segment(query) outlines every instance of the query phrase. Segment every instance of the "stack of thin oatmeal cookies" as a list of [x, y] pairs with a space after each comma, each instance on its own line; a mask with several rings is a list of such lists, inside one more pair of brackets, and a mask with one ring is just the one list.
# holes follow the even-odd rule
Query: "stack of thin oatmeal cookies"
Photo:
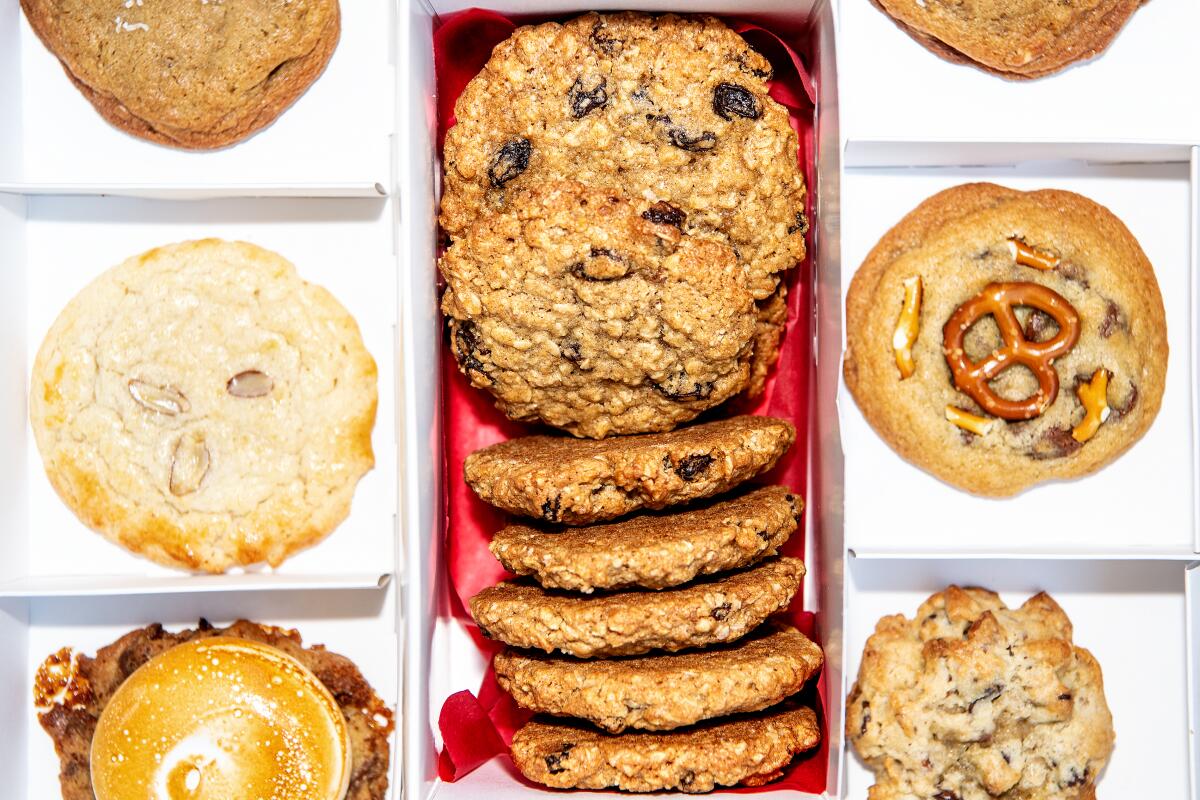
[[513, 646], [494, 661], [499, 682], [525, 708], [570, 720], [529, 722], [512, 741], [513, 760], [528, 778], [553, 787], [704, 792], [718, 785], [757, 785], [778, 777], [794, 755], [819, 743], [815, 712], [790, 700], [821, 667], [821, 649], [793, 628], [768, 617], [788, 607], [805, 571], [800, 560], [777, 555], [797, 525], [804, 502], [785, 487], [737, 488], [773, 467], [795, 440], [795, 430], [786, 421], [747, 415], [675, 429], [734, 396], [760, 394], [778, 353], [787, 315], [783, 274], [804, 256], [805, 190], [787, 111], [767, 96], [771, 65], [715, 17], [621, 13], [521, 28], [500, 45], [460, 96], [445, 144], [445, 180], [440, 222], [451, 241], [439, 264], [447, 286], [442, 302], [458, 367], [511, 419], [551, 424], [580, 438], [528, 435], [471, 454], [464, 478], [482, 500], [539, 523], [512, 524], [495, 535], [490, 549], [519, 578], [482, 591], [469, 604], [483, 633]]

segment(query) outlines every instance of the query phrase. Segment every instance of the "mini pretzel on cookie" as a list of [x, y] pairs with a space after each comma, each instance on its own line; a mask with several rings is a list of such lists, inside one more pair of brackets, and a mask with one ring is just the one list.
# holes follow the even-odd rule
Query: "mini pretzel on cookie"
[[1090, 440], [1098, 430], [1101, 424], [1107, 421], [1111, 413], [1107, 400], [1107, 392], [1110, 372], [1103, 368], [1098, 368], [1089, 382], [1081, 383], [1077, 389], [1077, 394], [1086, 411], [1085, 417], [1072, 431], [1072, 438], [1081, 443]]
[[1007, 240], [1009, 250], [1016, 263], [1022, 265], [1045, 271], [1054, 269], [1060, 264], [1060, 258], [1032, 247], [1019, 239], [1012, 237]]
[[921, 301], [923, 289], [920, 276], [917, 275], [904, 280], [904, 296], [902, 308], [893, 337], [893, 345], [897, 366], [901, 374], [901, 379], [910, 377], [915, 372], [915, 363], [911, 352], [918, 336]]

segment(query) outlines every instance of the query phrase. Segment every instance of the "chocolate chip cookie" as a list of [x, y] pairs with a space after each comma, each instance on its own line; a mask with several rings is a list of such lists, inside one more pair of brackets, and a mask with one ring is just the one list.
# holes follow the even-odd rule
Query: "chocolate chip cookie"
[[522, 524], [509, 525], [494, 535], [489, 548], [506, 569], [519, 575], [531, 575], [544, 587], [585, 592], [632, 587], [659, 589], [679, 585], [701, 576], [746, 566], [777, 553], [799, 525], [804, 500], [781, 485], [757, 489], [676, 513], [644, 513], [618, 522], [578, 528], [540, 528]]
[[498, 443], [471, 454], [464, 462], [464, 479], [481, 499], [510, 513], [538, 518], [546, 522], [582, 525], [612, 519], [640, 509], [657, 509], [719, 494], [773, 467], [795, 440], [795, 428], [784, 420], [760, 416], [740, 416], [663, 433], [588, 441], [549, 436], [529, 436]]
[[901, 456], [951, 484], [982, 495], [1012, 495], [1039, 482], [1087, 475], [1116, 459], [1148, 430], [1160, 407], [1165, 384], [1168, 350], [1164, 309], [1154, 271], [1133, 235], [1110, 211], [1085, 197], [1059, 190], [1021, 192], [990, 184], [969, 184], [948, 189], [926, 200], [883, 237], [856, 272], [846, 300], [845, 382], [866, 419]]
[[970, 4], [945, 0], [873, 0], [878, 7], [894, 19], [901, 28], [934, 53], [950, 61], [969, 64], [1010, 79], [1039, 78], [1062, 70], [1074, 63], [1092, 58], [1106, 49], [1141, 4], [1141, 0], [1085, 0], [1073, 2], [1047, 3], [1040, 0], [984, 0]]
[[866, 645], [857, 680], [847, 700], [846, 737], [875, 773], [876, 783], [869, 792], [872, 800], [1015, 797], [1043, 800], [1093, 800], [1096, 781], [1113, 748], [1114, 735], [1099, 665], [1089, 652], [1072, 644], [1072, 624], [1059, 606], [1045, 593], [1037, 594], [1016, 610], [1008, 609], [994, 592], [951, 587], [928, 598], [912, 620], [899, 615], [882, 618]]
[[29, 416], [49, 481], [80, 520], [116, 544], [164, 565], [213, 572], [266, 561], [274, 567], [297, 550], [320, 541], [348, 515], [356, 483], [373, 465], [371, 438], [377, 399], [375, 363], [366, 351], [354, 318], [325, 290], [301, 280], [288, 260], [254, 245], [209, 239], [165, 246], [134, 257], [102, 274], [68, 303], [47, 334], [32, 368]]
[[580, 436], [591, 437], [669, 430], [742, 391], [748, 385], [755, 330], [755, 305], [743, 270], [729, 245], [683, 233], [678, 225], [657, 216], [651, 202], [626, 200], [617, 192], [572, 182], [531, 185], [512, 193], [505, 207], [476, 220], [443, 256], [439, 266], [448, 286], [441, 306], [450, 319], [452, 349], [460, 367], [474, 385], [492, 392], [500, 409], [512, 419], [545, 422]]
[[514, 735], [511, 754], [516, 765], [528, 779], [555, 788], [603, 789], [611, 787], [633, 792], [672, 790], [690, 793], [708, 792], [719, 786], [759, 786], [778, 778], [796, 754], [815, 748], [821, 737], [814, 710], [787, 702], [766, 711], [707, 723], [666, 733], [642, 733], [606, 734], [580, 724], [532, 720]]
[[20, 0], [29, 23], [47, 48], [60, 60], [67, 76], [108, 122], [129, 133], [162, 144], [184, 148], [215, 149], [241, 141], [271, 123], [320, 76], [331, 57], [340, 36], [340, 12], [337, 0], [290, 0], [286, 2], [224, 2], [201, 0], [163, 0], [98, 3], [93, 0]]
[[507, 581], [481, 591], [469, 600], [470, 612], [484, 634], [515, 647], [534, 648], [549, 652], [558, 651], [581, 658], [640, 654], [655, 650], [672, 651], [734, 641], [758, 627], [772, 614], [787, 607], [798, 588], [806, 569], [800, 559], [779, 557], [733, 574], [661, 591], [631, 591], [585, 596], [544, 589], [528, 581]]
[[821, 648], [789, 625], [768, 624], [734, 644], [687, 653], [602, 660], [584, 660], [508, 649], [496, 655], [493, 663], [499, 683], [524, 708], [548, 714], [586, 719], [611, 733], [619, 733], [627, 729], [668, 730], [714, 718], [767, 708], [798, 692], [820, 668], [824, 660]]

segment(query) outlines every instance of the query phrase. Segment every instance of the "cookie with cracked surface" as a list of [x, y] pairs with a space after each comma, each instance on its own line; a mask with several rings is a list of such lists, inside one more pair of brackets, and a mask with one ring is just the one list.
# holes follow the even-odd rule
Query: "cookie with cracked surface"
[[[392, 713], [350, 659], [317, 646], [305, 648], [298, 633], [243, 620], [221, 629], [201, 619], [199, 627], [171, 633], [157, 623], [131, 632], [99, 650], [94, 657], [74, 655], [66, 648], [47, 658], [37, 675], [35, 692], [40, 724], [53, 741], [60, 763], [60, 783], [63, 800], [95, 800], [91, 762], [93, 741], [101, 715], [126, 680], [149, 661], [181, 645], [231, 638], [267, 645], [300, 662], [327, 689], [342, 712], [350, 743], [351, 759], [346, 800], [382, 800], [387, 794], [390, 756], [389, 739], [392, 729]], [[229, 760], [225, 767], [250, 767]], [[258, 715], [261, 711], [246, 714], [247, 720]]]
[[629, 729], [670, 730], [709, 719], [768, 708], [798, 692], [820, 668], [824, 660], [821, 648], [790, 625], [769, 623], [734, 644], [681, 654], [644, 656], [605, 660], [586, 660], [507, 649], [496, 655], [493, 665], [500, 685], [524, 708], [540, 713], [585, 719], [614, 734]]
[[1141, 4], [1141, 0], [1078, 0], [1062, 3], [1045, 3], [1040, 0], [987, 0], [969, 5], [941, 0], [871, 0], [874, 4], [891, 17], [901, 29], [936, 54], [952, 62], [970, 64], [997, 75], [1012, 79], [1040, 78], [1062, 70], [1075, 63], [1095, 57], [1108, 47]]
[[295, 0], [285, 3], [262, 0], [250, 3], [200, 3], [193, 0], [157, 0], [153, 3], [100, 5], [90, 0], [20, 0], [26, 16], [42, 43], [59, 59], [68, 77], [109, 123], [131, 134], [160, 144], [189, 149], [216, 149], [239, 142], [270, 124], [318, 78], [328, 63], [340, 37], [340, 10], [337, 0]]
[[846, 736], [877, 777], [870, 800], [904, 800], [911, 797], [962, 798], [1019, 798], [1031, 800], [1093, 800], [1095, 783], [1113, 748], [1114, 735], [1099, 665], [1089, 652], [1072, 644], [1072, 625], [1063, 610], [1045, 592], [1032, 597], [1017, 609], [1009, 609], [995, 593], [983, 589], [952, 586], [926, 599], [912, 620], [898, 614], [881, 619], [865, 646], [857, 681], [847, 700]]
[[327, 290], [301, 280], [290, 262], [256, 245], [208, 239], [165, 246], [136, 256], [105, 272], [72, 299], [49, 330], [33, 365], [30, 394], [30, 420], [50, 483], [79, 519], [114, 543], [166, 566], [213, 572], [266, 561], [275, 567], [297, 550], [319, 542], [348, 515], [357, 480], [373, 466], [371, 438], [377, 400], [376, 369], [352, 317]]
[[686, 235], [674, 224], [649, 218], [650, 202], [628, 200], [616, 192], [569, 181], [530, 186], [514, 194], [506, 208], [477, 220], [445, 253], [439, 265], [447, 284], [441, 307], [450, 320], [452, 350], [462, 371], [474, 385], [492, 393], [499, 409], [512, 419], [545, 422], [585, 438], [669, 430], [742, 391], [747, 386], [755, 331], [754, 302], [732, 248], [714, 240]]
[[1081, 195], [1055, 190], [1022, 192], [991, 184], [968, 184], [948, 189], [926, 200], [883, 237], [856, 273], [846, 298], [847, 346], [844, 363], [845, 381], [867, 421], [901, 456], [952, 485], [983, 495], [1009, 496], [1043, 481], [1074, 478], [1094, 472], [1117, 458], [1146, 433], [1160, 408], [1165, 384], [1168, 346], [1163, 303], [1153, 269], [1133, 235], [1110, 211]]
[[795, 430], [789, 422], [769, 417], [745, 415], [661, 433], [588, 441], [552, 436], [530, 436], [505, 441], [472, 453], [464, 462], [464, 479], [481, 499], [508, 512], [556, 523], [583, 525], [611, 519], [642, 509], [658, 509], [720, 494], [773, 467], [795, 441]]
[[770, 63], [718, 19], [704, 15], [590, 14], [565, 22], [522, 27], [495, 48], [486, 66], [469, 84], [455, 104], [456, 123], [447, 133], [444, 150], [445, 184], [439, 221], [452, 238], [460, 238], [475, 219], [510, 208], [516, 192], [529, 185], [570, 178], [589, 185], [614, 187], [626, 195], [659, 204], [652, 213], [688, 232], [720, 237], [735, 248], [756, 300], [770, 296], [781, 274], [804, 258], [805, 186], [798, 166], [798, 143], [786, 110], [768, 95]]
[[798, 526], [804, 505], [802, 498], [782, 486], [770, 486], [673, 513], [645, 513], [616, 522], [586, 527], [549, 529], [514, 523], [497, 532], [488, 547], [507, 570], [521, 576], [532, 575], [543, 587], [586, 592], [633, 587], [660, 589], [683, 584], [695, 578], [746, 566], [776, 554]]
[[529, 581], [506, 581], [478, 592], [469, 602], [471, 614], [484, 634], [514, 647], [556, 651], [581, 658], [641, 654], [656, 650], [673, 651], [735, 641], [761, 625], [770, 615], [787, 607], [806, 573], [802, 560], [781, 556], [742, 571], [660, 591], [637, 590], [584, 596], [544, 589]]
[[514, 763], [528, 779], [553, 788], [603, 789], [612, 787], [631, 792], [670, 790], [692, 793], [706, 793], [720, 786], [760, 786], [779, 778], [796, 755], [819, 745], [820, 733], [815, 712], [810, 708], [787, 702], [768, 710], [663, 733], [631, 732], [615, 735], [563, 721], [549, 722], [533, 719], [514, 735], [511, 748]]

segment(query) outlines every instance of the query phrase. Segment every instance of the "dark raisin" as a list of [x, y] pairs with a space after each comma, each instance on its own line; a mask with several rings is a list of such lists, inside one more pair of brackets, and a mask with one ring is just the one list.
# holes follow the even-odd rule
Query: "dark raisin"
[[1067, 701], [1072, 701], [1073, 697], [1072, 693], [1069, 692], [1058, 695], [1057, 699]]
[[795, 213], [795, 223], [787, 228], [787, 233], [790, 235], [799, 231], [802, 235], [807, 235], [810, 225], [809, 221], [805, 212], [802, 210]]
[[602, 33], [604, 26], [603, 21], [597, 21], [593, 27], [590, 37], [594, 47], [606, 54], [612, 54], [618, 51], [622, 43], [621, 40], [609, 37]]
[[558, 752], [545, 757], [545, 761], [549, 774], [558, 774], [566, 771], [566, 767], [561, 764], [568, 758], [570, 751], [574, 748], [574, 743], [564, 743]]
[[561, 510], [561, 495], [555, 495], [554, 497], [545, 501], [541, 508], [541, 515], [544, 520], [550, 522], [557, 522], [559, 514]]
[[595, 109], [604, 107], [607, 103], [609, 98], [606, 88], [606, 79], [601, 79], [600, 83], [590, 90], [585, 89], [582, 79], [577, 78], [572, 85], [568, 94], [568, 99], [573, 116], [578, 119], [583, 117]]
[[960, 796], [953, 791], [943, 790], [933, 796], [932, 800], [961, 800]]
[[712, 609], [711, 616], [718, 621], [724, 620], [728, 615], [731, 610], [731, 604], [727, 603], [724, 603]]
[[737, 58], [738, 65], [741, 71], [748, 73], [765, 80], [770, 80], [773, 74], [771, 69], [763, 69], [750, 66], [747, 62], [745, 53], [741, 53]]
[[[198, 629], [201, 631], [206, 631], [213, 630], [213, 627], [209, 620], [205, 618], [200, 618], [198, 625]], [[158, 628], [158, 632], [161, 633], [161, 626], [156, 624], [155, 628]]]
[[1130, 394], [1126, 400], [1121, 406], [1112, 408], [1121, 417], [1128, 415], [1136, 405], [1138, 398], [1138, 390], [1136, 384], [1131, 384]]
[[579, 279], [591, 281], [609, 281], [623, 278], [628, 274], [629, 264], [625, 257], [613, 250], [605, 248], [592, 248], [588, 262], [578, 262], [567, 267], [570, 274]]
[[694, 783], [695, 777], [695, 773], [691, 770], [687, 770], [681, 775], [680, 782], [680, 786], [684, 788], [690, 787]]
[[1011, 757], [1006, 751], [1001, 751], [1001, 755], [1006, 764], [1011, 764]]
[[1024, 327], [1023, 334], [1026, 340], [1039, 343], [1047, 341], [1058, 333], [1058, 328], [1052, 317], [1044, 312], [1036, 309], [1031, 310]]
[[573, 340], [565, 340], [559, 344], [560, 353], [564, 359], [574, 364], [578, 365], [582, 361], [581, 347], [580, 342]]
[[1081, 785], [1087, 782], [1089, 770], [1085, 767], [1081, 773], [1076, 767], [1071, 767], [1068, 781], [1066, 785], [1068, 787], [1073, 787]]
[[681, 478], [686, 481], [690, 482], [703, 475], [714, 460], [713, 456], [706, 454], [693, 454], [682, 459], [678, 464], [676, 468]]
[[494, 638], [490, 631], [482, 625], [477, 623], [478, 628], [480, 632], [483, 637], [490, 640]]
[[638, 103], [652, 107], [654, 107], [655, 103], [649, 93], [648, 87], [641, 87], [630, 94], [631, 99]]
[[689, 151], [706, 151], [715, 147], [717, 142], [716, 134], [710, 131], [704, 131], [697, 133], [691, 133], [680, 127], [671, 127], [669, 131], [669, 140], [672, 145], [678, 148]]
[[1030, 457], [1036, 460], [1049, 460], [1065, 457], [1079, 450], [1083, 445], [1072, 437], [1070, 429], [1054, 427], [1045, 431], [1029, 452]]
[[527, 138], [519, 138], [504, 144], [488, 169], [488, 175], [492, 186], [498, 188], [523, 173], [528, 166], [533, 147]]
[[674, 375], [662, 382], [649, 381], [650, 385], [662, 395], [673, 400], [704, 399], [710, 395], [714, 385], [710, 382], [692, 382], [686, 373], [681, 372]]
[[762, 112], [758, 100], [751, 91], [739, 85], [724, 82], [714, 87], [712, 103], [713, 109], [716, 114], [726, 120], [731, 120], [733, 115], [749, 119], [758, 119]]
[[473, 371], [494, 384], [494, 378], [488, 374], [483, 363], [478, 355], [488, 355], [490, 351], [482, 346], [482, 339], [473, 321], [469, 320], [456, 321], [454, 328], [454, 351], [457, 361], [464, 372], [470, 377]]
[[865, 711], [863, 714], [859, 733], [860, 737], [866, 735], [868, 726], [872, 719], [872, 716], [869, 711]]
[[662, 462], [664, 471], [671, 471], [674, 469], [674, 465], [671, 460], [669, 455], [664, 455]]
[[656, 224], [668, 224], [682, 229], [686, 219], [686, 214], [679, 208], [665, 201], [659, 201], [642, 213], [642, 217]]
[[979, 703], [987, 700], [991, 700], [997, 697], [1003, 692], [1003, 685], [996, 684], [988, 687], [982, 695], [971, 702], [968, 707], [968, 713], [972, 713], [975, 706]]
[[771, 541], [771, 533], [767, 530], [761, 530], [756, 532], [758, 537], [765, 541]]
[[1109, 338], [1115, 330], [1126, 328], [1125, 322], [1121, 318], [1120, 309], [1114, 301], [1108, 300], [1106, 307], [1105, 315], [1100, 325], [1099, 331], [1102, 338]]

